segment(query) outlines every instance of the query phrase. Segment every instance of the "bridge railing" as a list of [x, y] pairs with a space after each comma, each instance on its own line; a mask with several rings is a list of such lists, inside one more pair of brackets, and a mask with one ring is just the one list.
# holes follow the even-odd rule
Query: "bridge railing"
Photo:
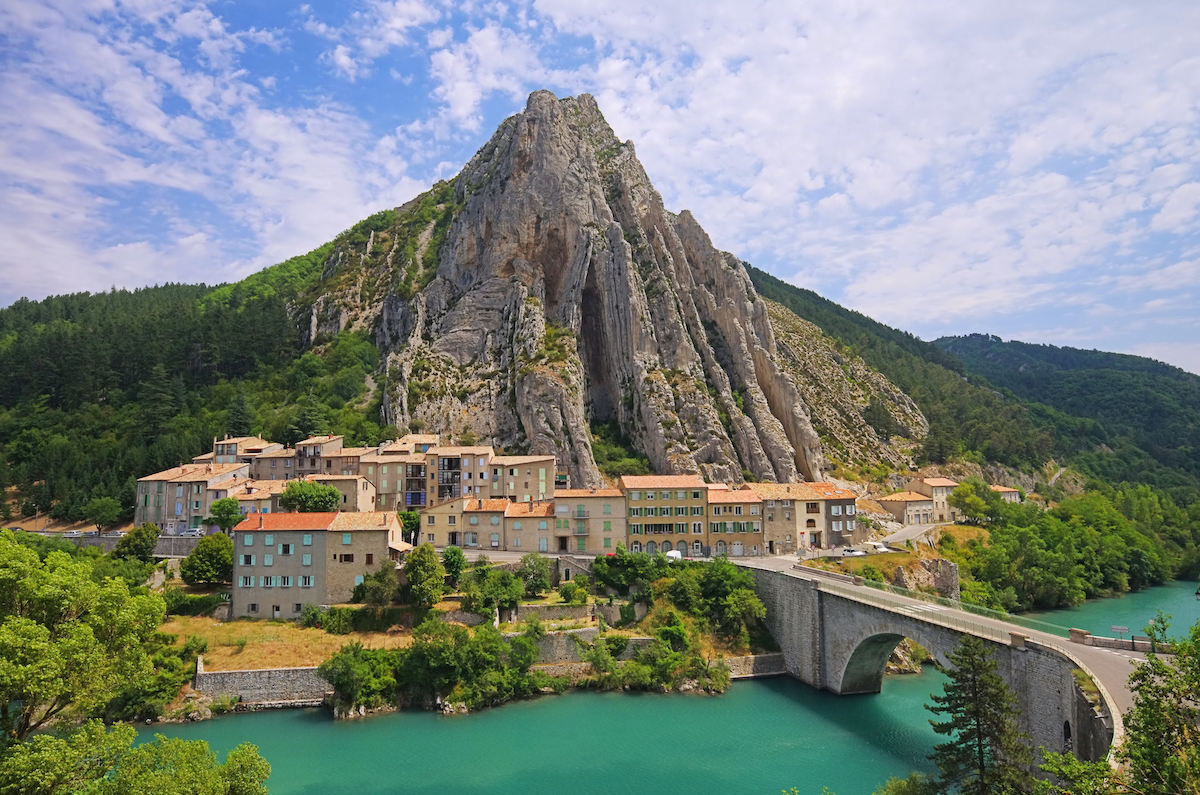
[[869, 587], [919, 600], [942, 605], [954, 609], [1036, 630], [1065, 638], [1069, 637], [1069, 628], [1053, 623], [996, 610], [968, 602], [946, 598], [933, 594], [911, 590], [877, 581], [866, 580], [862, 582]]

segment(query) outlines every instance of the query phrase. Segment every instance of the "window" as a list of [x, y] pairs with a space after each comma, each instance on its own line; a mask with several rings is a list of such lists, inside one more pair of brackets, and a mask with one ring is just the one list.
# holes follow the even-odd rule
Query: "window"
[[301, 612], [302, 608], [302, 607], [301, 603], [294, 603], [293, 606], [293, 613], [297, 613]]
[[500, 517], [497, 515], [493, 515], [490, 519], [490, 524], [494, 526], [500, 524]]
[[469, 518], [469, 524], [473, 526], [478, 525], [478, 517], [476, 516], [472, 516], [470, 517]]
[[456, 516], [451, 515], [447, 517], [447, 523], [452, 526], [456, 524]]
[[364, 580], [364, 575], [355, 575], [354, 585], [357, 586], [362, 584]]
[[374, 557], [373, 553], [365, 553], [365, 562], [367, 566], [373, 565]]
[[247, 611], [251, 613], [258, 613], [258, 603], [249, 603], [247, 606]]
[[253, 566], [255, 562], [255, 556], [251, 554], [243, 554], [241, 557], [241, 565], [246, 566]]
[[734, 506], [734, 514], [737, 515], [742, 515], [743, 513], [743, 506], [737, 505], [739, 506]]
[[249, 587], [253, 587], [254, 581], [254, 576], [242, 576], [240, 583], [241, 587], [247, 588]]
[[692, 522], [692, 534], [703, 534], [703, 522]]
[[436, 522], [436, 517], [433, 515], [429, 515], [427, 518], [427, 524], [430, 525], [434, 525]]
[[582, 552], [586, 551], [586, 537], [577, 537], [577, 551]]
[[819, 506], [817, 502], [807, 502], [806, 505], [806, 513], [812, 514], [819, 513]]
[[854, 504], [850, 504], [845, 507], [845, 511], [847, 515], [855, 515], [856, 511], [856, 508]]
[[426, 537], [428, 542], [430, 543], [434, 543], [435, 541], [435, 534], [433, 533], [427, 533]]
[[351, 545], [352, 541], [352, 533], [342, 533], [342, 545]]
[[633, 524], [629, 526], [629, 530], [630, 534], [641, 534], [642, 525], [638, 524]]
[[305, 575], [300, 577], [300, 587], [313, 587], [313, 577], [309, 575]]
[[854, 531], [856, 528], [856, 520], [848, 520], [846, 523], [847, 531]]
[[278, 577], [280, 587], [286, 588], [291, 587], [292, 583], [292, 577], [287, 575]]
[[499, 533], [490, 533], [490, 546], [497, 549], [500, 545], [500, 537]]
[[539, 552], [544, 552], [548, 551], [548, 539], [544, 537], [539, 537]]
[[675, 523], [675, 531], [678, 533], [687, 533], [687, 523]]
[[602, 507], [602, 515], [611, 515], [611, 505], [606, 503]]
[[835, 516], [840, 516], [842, 513], [842, 506], [837, 504], [831, 505], [831, 514]]
[[837, 520], [832, 522], [832, 527], [833, 531], [838, 532], [842, 531], [842, 522]]
[[544, 520], [540, 520], [538, 524], [538, 530], [548, 530], [548, 523]]
[[264, 554], [264, 558], [263, 565], [266, 566], [273, 566], [273, 555], [269, 554]]
[[273, 586], [273, 577], [269, 576], [262, 576], [260, 582], [261, 586], [265, 588], [269, 588]]
[[630, 494], [630, 499], [635, 500], [641, 500], [641, 491], [631, 491]]
[[294, 545], [289, 543], [281, 543], [279, 546], [279, 554], [284, 555], [290, 555], [294, 553]]
[[265, 534], [264, 537], [264, 545], [269, 547], [273, 545], [273, 534]]
[[302, 565], [307, 566], [311, 565], [311, 553], [306, 553], [302, 555]]
[[464, 532], [464, 541], [467, 546], [478, 546], [478, 532]]
[[603, 523], [603, 529], [606, 533], [611, 531], [611, 521], [605, 520]]
[[253, 545], [253, 533], [243, 533], [243, 545], [248, 547]]
[[515, 548], [521, 548], [521, 539], [519, 536], [514, 538], [512, 546]]
[[304, 534], [302, 540], [302, 544], [305, 546], [312, 546], [312, 534]]
[[342, 554], [338, 556], [337, 555], [339, 562], [346, 563], [354, 563], [354, 556], [353, 552], [348, 554]]

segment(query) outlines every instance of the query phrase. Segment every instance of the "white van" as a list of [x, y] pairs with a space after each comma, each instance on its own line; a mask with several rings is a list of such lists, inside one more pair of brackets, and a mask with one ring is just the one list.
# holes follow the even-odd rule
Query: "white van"
[[868, 552], [877, 554], [880, 553], [886, 553], [891, 551], [886, 543], [877, 541], [865, 542], [864, 547]]

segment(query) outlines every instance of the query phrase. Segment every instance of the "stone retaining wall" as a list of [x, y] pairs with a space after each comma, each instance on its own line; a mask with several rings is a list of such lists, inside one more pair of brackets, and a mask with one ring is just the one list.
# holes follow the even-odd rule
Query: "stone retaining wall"
[[240, 702], [247, 705], [282, 706], [319, 705], [330, 690], [329, 683], [318, 675], [316, 667], [247, 670], [241, 671], [204, 671], [202, 656], [197, 658], [197, 670], [193, 683], [193, 689], [210, 697], [227, 696], [237, 696]]
[[726, 658], [725, 663], [730, 668], [731, 679], [739, 679], [783, 675], [787, 673], [783, 652], [777, 652], [739, 657]]
[[1089, 646], [1122, 650], [1129, 650], [1143, 652], [1153, 651], [1157, 653], [1172, 654], [1170, 644], [1153, 643], [1147, 639], [1140, 637], [1128, 639], [1122, 639], [1093, 635], [1082, 629], [1069, 629], [1071, 642]]

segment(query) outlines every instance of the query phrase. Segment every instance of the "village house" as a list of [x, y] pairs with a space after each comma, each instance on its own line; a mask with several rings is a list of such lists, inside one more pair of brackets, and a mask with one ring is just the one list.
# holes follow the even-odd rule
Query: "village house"
[[999, 495], [1003, 501], [1010, 503], [1017, 503], [1021, 501], [1021, 495], [1018, 489], [1000, 485], [990, 485], [990, 489]]
[[265, 452], [255, 457], [250, 463], [250, 477], [256, 480], [288, 480], [297, 477], [297, 458], [295, 449], [282, 447], [276, 450]]
[[903, 491], [876, 498], [876, 501], [902, 524], [931, 524], [934, 520], [934, 505], [931, 497], [912, 491]]
[[834, 484], [825, 482], [779, 483], [748, 483], [742, 486], [742, 490], [751, 490], [763, 499], [762, 511], [766, 554], [788, 554], [809, 549], [856, 543], [866, 537], [866, 529], [858, 522], [855, 494]]
[[555, 488], [556, 457], [552, 455], [539, 455], [517, 456], [495, 455], [490, 458], [491, 475], [489, 496], [493, 498], [502, 498], [520, 502], [541, 501], [552, 498]]
[[283, 445], [265, 440], [258, 437], [245, 436], [239, 437], [226, 437], [220, 440], [214, 439], [212, 451], [193, 458], [193, 463], [249, 463], [262, 454], [282, 449]]
[[516, 502], [506, 501], [504, 523], [508, 549], [517, 552], [530, 552], [549, 553], [553, 551], [567, 551], [569, 547], [569, 538], [562, 530], [551, 527], [555, 520], [555, 504], [551, 502]]
[[957, 520], [958, 516], [957, 510], [947, 502], [947, 498], [959, 484], [955, 480], [939, 477], [924, 477], [910, 480], [905, 486], [908, 491], [919, 493], [931, 498], [933, 505], [933, 512], [936, 522], [952, 522]]
[[247, 517], [230, 532], [234, 543], [233, 586], [231, 596], [233, 617], [296, 618], [307, 603], [325, 606], [349, 602], [355, 586], [363, 582], [364, 576], [384, 565], [393, 566], [390, 549], [404, 547], [399, 519], [391, 512], [361, 512], [357, 513], [261, 513]]
[[685, 551], [694, 555], [707, 555], [708, 537], [705, 527], [708, 513], [708, 485], [697, 475], [654, 475], [640, 476], [626, 475], [620, 477], [620, 489], [625, 499], [627, 518], [628, 548], [632, 551], [662, 552]]
[[296, 464], [296, 476], [315, 474], [334, 474], [334, 463], [344, 466], [345, 458], [342, 453], [344, 437], [339, 435], [325, 435], [310, 437], [297, 443], [295, 448]]
[[203, 464], [186, 464], [143, 477], [137, 481], [134, 524], [156, 524], [165, 535], [176, 535], [186, 530], [199, 529], [203, 519], [207, 518], [212, 502], [225, 496], [234, 479], [247, 477], [250, 465], [243, 463], [207, 463]]
[[617, 546], [626, 543], [626, 517], [624, 497], [619, 489], [609, 488], [592, 488], [588, 489], [558, 489], [554, 491], [555, 521], [555, 531], [570, 530], [569, 551], [596, 555], [614, 552]]
[[[765, 548], [762, 512], [763, 499], [755, 491], [743, 489], [732, 490], [727, 487], [709, 487], [707, 497], [709, 513], [707, 546], [711, 548], [711, 554], [718, 556], [726, 555], [731, 557], [760, 556]], [[647, 543], [647, 551], [652, 551]]]
[[284, 480], [262, 480], [246, 479], [230, 489], [227, 496], [238, 500], [241, 513], [245, 515], [257, 513], [276, 513], [280, 511], [278, 500], [279, 496], [286, 488], [288, 481]]

